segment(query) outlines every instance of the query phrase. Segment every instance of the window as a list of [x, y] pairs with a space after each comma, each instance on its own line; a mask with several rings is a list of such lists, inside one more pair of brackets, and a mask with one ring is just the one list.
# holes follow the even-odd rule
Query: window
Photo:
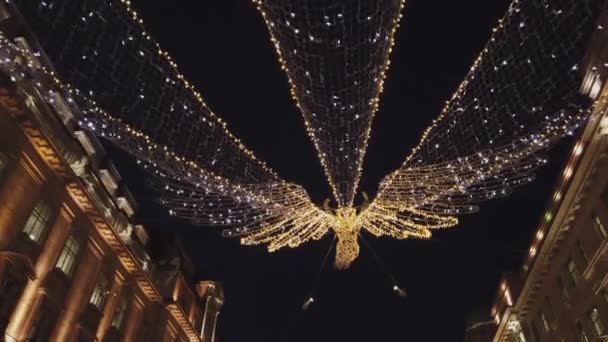
[[579, 240], [577, 240], [576, 245], [577, 251], [582, 260], [583, 260], [585, 267], [587, 266], [589, 261], [587, 256], [585, 252], [584, 246], [583, 246], [581, 241]]
[[50, 223], [51, 211], [50, 207], [43, 201], [39, 201], [34, 208], [31, 213], [23, 229], [23, 232], [26, 233], [31, 240], [37, 243], [40, 243], [42, 238]]
[[562, 277], [558, 277], [557, 280], [559, 288], [560, 287], [562, 299], [565, 301], [563, 302], [568, 302], [569, 300], [569, 296], [567, 288], [566, 288], [563, 280]]
[[101, 309], [104, 303], [106, 296], [108, 292], [108, 285], [107, 280], [105, 276], [101, 275], [94, 289], [90, 299], [90, 303], [94, 305], [97, 309]]
[[79, 248], [79, 243], [77, 239], [70, 235], [67, 239], [57, 262], [56, 267], [63, 271], [64, 274], [70, 276], [72, 271]]
[[579, 322], [577, 322], [576, 325], [577, 330], [580, 341], [581, 342], [591, 342], [591, 341], [585, 331], [583, 325]]
[[123, 322], [126, 311], [126, 309], [127, 305], [124, 299], [121, 299], [116, 308], [113, 317], [112, 321], [111, 326], [117, 329], [119, 331]]
[[598, 337], [603, 335], [605, 330], [603, 325], [600, 319], [598, 311], [595, 307], [590, 311], [589, 315], [590, 319], [595, 332]]
[[567, 264], [570, 280], [573, 286], [577, 285], [580, 279], [579, 273], [575, 263], [573, 259], [569, 258], [568, 265]]
[[593, 213], [593, 221], [594, 227], [596, 231], [601, 237], [602, 239], [606, 239], [608, 236], [608, 234], [600, 218], [597, 214]]
[[550, 328], [550, 325], [544, 312], [541, 311], [540, 314], [541, 321], [543, 325], [545, 332], [549, 332]]

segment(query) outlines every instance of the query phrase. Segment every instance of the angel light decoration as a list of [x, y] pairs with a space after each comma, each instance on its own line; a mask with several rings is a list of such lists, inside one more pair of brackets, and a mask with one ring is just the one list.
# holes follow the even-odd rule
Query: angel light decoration
[[359, 254], [358, 236], [363, 232], [395, 238], [430, 238], [432, 230], [456, 226], [460, 215], [476, 212], [479, 202], [510, 194], [513, 188], [532, 181], [534, 170], [546, 162], [544, 154], [558, 139], [585, 122], [594, 104], [577, 93], [582, 77], [579, 67], [603, 0], [552, 0], [514, 0], [464, 79], [400, 167], [382, 180], [376, 195], [357, 208], [354, 203], [372, 125], [390, 63], [389, 59], [406, 1], [400, 0], [317, 1], [253, 0], [268, 29], [281, 67], [285, 70], [291, 89], [291, 95], [304, 118], [306, 130], [317, 150], [320, 162], [333, 192], [335, 207], [314, 205], [303, 188], [282, 179], [251, 152], [227, 129], [227, 125], [209, 108], [193, 85], [178, 70], [175, 61], [146, 33], [141, 20], [127, 0], [89, 2], [45, 0], [45, 6], [31, 0], [13, 0], [14, 4], [27, 19], [55, 70], [40, 60], [40, 51], [26, 51], [4, 35], [0, 40], [1, 68], [18, 80], [33, 77], [49, 99], [61, 95], [70, 105], [55, 109], [72, 112], [80, 127], [91, 131], [131, 153], [153, 175], [152, 186], [162, 194], [161, 202], [175, 215], [198, 225], [224, 227], [224, 236], [240, 238], [243, 244], [267, 244], [270, 251], [319, 239], [332, 230], [337, 240], [335, 267], [347, 268]]

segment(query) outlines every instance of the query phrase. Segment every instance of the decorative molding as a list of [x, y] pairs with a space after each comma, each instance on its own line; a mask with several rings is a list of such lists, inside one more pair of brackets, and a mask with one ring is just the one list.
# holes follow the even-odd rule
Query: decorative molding
[[182, 309], [176, 302], [165, 303], [165, 307], [171, 315], [180, 325], [183, 329], [188, 338], [192, 341], [200, 341], [200, 338], [197, 333], [192, 326], [188, 318], [188, 317]]

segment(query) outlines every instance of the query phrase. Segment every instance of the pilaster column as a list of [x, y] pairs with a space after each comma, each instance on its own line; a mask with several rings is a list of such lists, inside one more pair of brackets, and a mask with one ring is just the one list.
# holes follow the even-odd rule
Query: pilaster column
[[0, 250], [4, 250], [8, 249], [12, 240], [21, 229], [39, 197], [41, 186], [44, 180], [44, 176], [27, 154], [23, 153], [16, 165], [9, 169], [0, 191]]
[[215, 342], [215, 338], [218, 316], [219, 318], [220, 309], [223, 304], [223, 298], [219, 296], [215, 293], [213, 293], [207, 298], [205, 308], [204, 315], [201, 332], [201, 340], [204, 342]]
[[72, 279], [71, 285], [66, 297], [65, 308], [61, 313], [59, 317], [51, 338], [52, 341], [75, 341], [77, 337], [77, 323], [91, 295], [94, 286], [97, 279], [96, 274], [100, 271], [102, 255], [101, 249], [92, 238], [89, 238], [83, 256], [78, 264]]
[[143, 316], [145, 304], [141, 298], [137, 295], [133, 295], [133, 298], [131, 302], [128, 316], [126, 318], [124, 330], [123, 341], [136, 341]]
[[102, 341], [109, 328], [111, 324], [114, 312], [121, 298], [125, 283], [125, 277], [118, 271], [116, 271], [113, 279], [111, 288], [110, 292], [107, 297], [106, 302], [104, 306], [103, 311], [98, 327], [96, 334], [97, 341]]
[[73, 212], [64, 204], [61, 208], [47, 238], [36, 263], [34, 266], [35, 278], [28, 281], [24, 289], [16, 307], [11, 317], [7, 330], [8, 334], [20, 340], [27, 338], [39, 307], [39, 302], [42, 298], [41, 288], [48, 274], [55, 266], [56, 261], [62, 249], [70, 229], [74, 216]]

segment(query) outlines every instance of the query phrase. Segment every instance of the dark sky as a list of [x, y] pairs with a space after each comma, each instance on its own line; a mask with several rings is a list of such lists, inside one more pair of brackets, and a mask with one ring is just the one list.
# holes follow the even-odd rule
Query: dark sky
[[[220, 317], [219, 332], [222, 341], [462, 341], [468, 315], [477, 311], [488, 312], [501, 272], [520, 266], [562, 161], [559, 150], [533, 184], [517, 191], [510, 198], [484, 204], [480, 213], [463, 218], [460, 225], [450, 230], [436, 233], [431, 241], [365, 238], [383, 261], [382, 268], [363, 246], [361, 256], [348, 271], [334, 271], [328, 263], [315, 287], [317, 274], [332, 237], [294, 249], [268, 254], [263, 247], [240, 246], [237, 240], [221, 238], [219, 230], [192, 226], [166, 215], [153, 204], [154, 194], [146, 189], [142, 175], [126, 157], [118, 156], [118, 167], [130, 183], [140, 205], [140, 221], [155, 231], [175, 231], [184, 241], [202, 279], [214, 279], [224, 284], [226, 303]], [[330, 193], [314, 150], [304, 130], [303, 119], [288, 94], [287, 79], [280, 69], [265, 27], [250, 0], [195, 1], [153, 1], [135, 0], [135, 7], [143, 17], [149, 31], [176, 60], [184, 73], [201, 91], [208, 105], [230, 125], [232, 131], [285, 179], [305, 186], [314, 200], [320, 203]], [[362, 189], [374, 194], [381, 178], [397, 167], [468, 70], [472, 61], [485, 43], [493, 26], [506, 9], [507, 0], [409, 0], [396, 44], [364, 167]], [[410, 295], [403, 301], [392, 292], [392, 283], [381, 268], [389, 270]], [[316, 301], [309, 311], [301, 311], [301, 305], [313, 289]]]

